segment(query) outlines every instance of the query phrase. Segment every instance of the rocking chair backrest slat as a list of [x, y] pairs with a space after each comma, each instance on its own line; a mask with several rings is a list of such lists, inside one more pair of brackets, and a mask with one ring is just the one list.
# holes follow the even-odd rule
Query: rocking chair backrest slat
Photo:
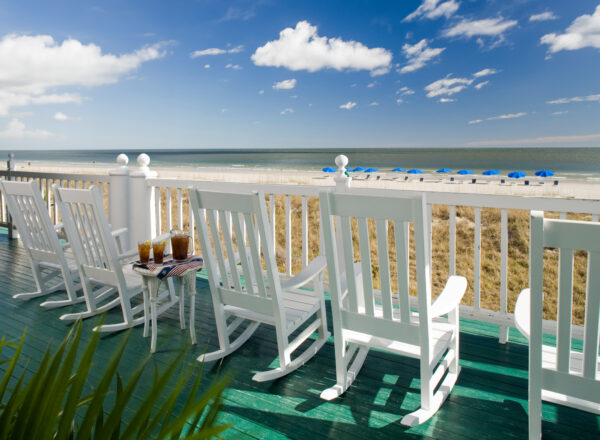
[[[395, 325], [409, 333], [407, 338], [413, 341], [426, 340], [431, 326], [429, 315], [431, 294], [427, 240], [427, 228], [425, 224], [425, 203], [422, 197], [394, 199], [393, 203], [387, 198], [323, 192], [320, 196], [320, 205], [332, 295], [332, 308], [342, 310], [344, 327], [362, 332], [369, 331], [370, 324], [374, 335], [379, 329], [381, 337]], [[408, 222], [414, 223], [419, 305], [419, 323], [410, 321], [410, 310], [408, 256]], [[398, 301], [392, 287], [389, 252], [389, 236], [388, 227], [391, 223], [394, 229], [398, 277]], [[353, 240], [351, 228], [352, 220], [356, 218], [360, 259], [360, 273], [356, 273], [354, 266]], [[343, 274], [340, 270], [334, 241], [336, 234], [333, 227], [336, 223], [341, 231], [343, 258]], [[372, 274], [376, 262], [379, 275], [381, 296], [375, 294]], [[376, 240], [377, 258], [371, 258], [371, 240]], [[363, 284], [356, 285], [355, 278], [359, 274]], [[345, 279], [347, 293], [341, 291]], [[374, 228], [369, 229], [369, 223], [374, 220]], [[356, 314], [366, 316], [360, 319]]]
[[557, 334], [557, 370], [561, 372], [568, 373], [570, 369], [572, 322], [572, 305], [574, 250], [566, 248], [559, 249], [559, 285], [558, 296], [557, 319], [558, 323]]
[[87, 277], [99, 279], [103, 282], [107, 282], [122, 286], [126, 285], [115, 242], [110, 231], [108, 222], [98, 190], [94, 185], [87, 189], [74, 189], [64, 188], [54, 185], [54, 192], [71, 243], [72, 243], [76, 258], [82, 270]]
[[[344, 255], [351, 256], [353, 258], [342, 258], [346, 275], [354, 272], [354, 254], [351, 227], [351, 219], [348, 217], [342, 217], [340, 221], [343, 250]], [[351, 276], [346, 278], [348, 293], [347, 297], [348, 301], [349, 310], [356, 313], [358, 311], [357, 300], [358, 295], [356, 281], [355, 277]]]
[[396, 249], [397, 268], [398, 288], [399, 292], [398, 297], [398, 305], [400, 309], [400, 320], [405, 323], [410, 323], [409, 279], [409, 222], [396, 222], [394, 225], [394, 233]]
[[584, 345], [584, 355], [583, 376], [588, 379], [596, 379], [597, 371], [597, 364], [599, 341], [600, 303], [600, 284], [599, 280], [600, 264], [600, 252], [597, 251], [588, 253], [587, 279], [586, 286], [586, 303], [585, 322]]
[[[203, 191], [190, 189], [191, 199], [206, 267], [212, 292], [225, 291], [230, 302], [239, 301], [239, 306], [250, 307], [252, 303], [249, 297], [259, 297], [273, 302], [273, 308], [276, 313], [283, 314], [279, 301], [281, 286], [271, 245], [270, 228], [267, 222], [266, 207], [263, 194], [237, 194]], [[264, 275], [262, 269], [261, 254], [264, 261], [266, 270]], [[267, 310], [255, 310], [260, 313], [273, 314]], [[256, 302], [257, 307], [264, 302]], [[201, 212], [206, 211], [206, 218]]]
[[[374, 316], [374, 308], [373, 285], [370, 251], [370, 243], [367, 218], [357, 218], [358, 225], [359, 247], [360, 252], [363, 287], [364, 298], [358, 298], [358, 304], [364, 304], [364, 310], [367, 315]], [[345, 258], [350, 258], [350, 256], [345, 256]]]

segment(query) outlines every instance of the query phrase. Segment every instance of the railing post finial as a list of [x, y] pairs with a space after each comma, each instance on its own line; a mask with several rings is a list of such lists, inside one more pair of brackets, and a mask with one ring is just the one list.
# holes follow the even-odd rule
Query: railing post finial
[[346, 168], [345, 168], [349, 161], [346, 155], [339, 155], [334, 159], [338, 169], [338, 172], [334, 179], [336, 183], [337, 189], [344, 189], [350, 187], [350, 182], [352, 179], [347, 173]]
[[137, 160], [138, 165], [140, 169], [140, 171], [149, 171], [150, 157], [146, 153], [142, 153], [138, 155]]
[[118, 155], [116, 160], [118, 165], [121, 167], [119, 168], [127, 168], [127, 167], [129, 160], [128, 156], [126, 154], [122, 153]]

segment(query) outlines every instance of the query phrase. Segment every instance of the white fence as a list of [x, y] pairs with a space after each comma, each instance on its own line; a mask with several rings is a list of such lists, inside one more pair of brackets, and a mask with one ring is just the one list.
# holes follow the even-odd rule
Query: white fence
[[[115, 227], [129, 226], [131, 232], [130, 244], [148, 234], [154, 236], [174, 228], [194, 227], [187, 191], [189, 187], [232, 192], [255, 190], [262, 191], [267, 195], [270, 219], [273, 226], [273, 240], [278, 249], [282, 249], [286, 275], [293, 275], [293, 251], [300, 252], [301, 267], [308, 265], [312, 240], [319, 240], [318, 232], [309, 230], [309, 215], [319, 215], [309, 210], [310, 201], [328, 186], [256, 184], [156, 178], [147, 168], [150, 159], [138, 160], [141, 169], [127, 172], [126, 161], [120, 159], [120, 168], [108, 176], [96, 175], [32, 173], [12, 172], [12, 177], [23, 180], [36, 179], [45, 194], [50, 194], [49, 190], [53, 182], [75, 187], [84, 187], [94, 184], [104, 185], [105, 194], [120, 198], [119, 203], [108, 199], [111, 221]], [[432, 220], [432, 205], [440, 205], [448, 207], [448, 248], [449, 274], [455, 274], [457, 257], [456, 213], [457, 207], [469, 207], [474, 210], [473, 277], [468, 281], [473, 290], [473, 305], [461, 305], [461, 316], [499, 325], [500, 329], [499, 339], [502, 343], [507, 340], [508, 328], [514, 326], [512, 314], [508, 312], [509, 246], [509, 210], [540, 210], [560, 213], [560, 217], [565, 218], [567, 213], [588, 214], [591, 221], [598, 221], [600, 213], [600, 201], [594, 200], [471, 194], [440, 192], [426, 192], [430, 225]], [[500, 209], [500, 278], [499, 291], [483, 291], [481, 286], [485, 284], [481, 253], [482, 233], [482, 209]], [[352, 188], [355, 193], [374, 196], [404, 197], [418, 192], [392, 189]], [[481, 298], [491, 295], [499, 296], [499, 308], [494, 310], [481, 307]], [[349, 181], [341, 173], [336, 177], [337, 185], [328, 188], [335, 191], [348, 191]], [[50, 197], [46, 197], [47, 205], [53, 219], [58, 219]], [[299, 212], [293, 212], [292, 197], [300, 197]], [[6, 210], [2, 202], [2, 220], [6, 219]], [[276, 200], [283, 200], [283, 206], [276, 208]], [[293, 234], [296, 228], [300, 229], [300, 234]], [[0, 176], [5, 176], [7, 172], [0, 172]]]

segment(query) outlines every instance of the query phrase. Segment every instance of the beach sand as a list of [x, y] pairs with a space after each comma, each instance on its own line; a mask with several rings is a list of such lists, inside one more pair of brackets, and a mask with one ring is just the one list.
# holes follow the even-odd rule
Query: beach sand
[[[432, 174], [410, 175], [405, 181], [406, 173], [372, 173], [368, 179], [363, 173], [352, 173], [351, 187], [398, 189], [462, 193], [515, 195], [588, 199], [600, 199], [600, 179], [584, 178], [580, 179], [557, 177], [543, 179], [535, 177], [515, 180], [500, 176], [487, 177], [478, 175], [470, 176], [455, 176], [455, 180], [451, 182], [451, 177]], [[159, 167], [150, 167], [162, 178], [178, 178], [188, 180], [223, 181], [246, 183], [296, 184], [305, 185], [334, 186], [333, 173], [299, 170], [209, 168]], [[65, 165], [17, 162], [15, 170], [32, 172], [106, 174], [116, 166], [107, 164], [85, 164], [79, 165], [71, 164]], [[530, 185], [524, 184], [527, 179]], [[501, 183], [501, 179], [505, 179], [505, 183]], [[135, 165], [129, 169], [136, 169]], [[476, 183], [471, 182], [476, 178]], [[556, 180], [559, 184], [555, 185]]]

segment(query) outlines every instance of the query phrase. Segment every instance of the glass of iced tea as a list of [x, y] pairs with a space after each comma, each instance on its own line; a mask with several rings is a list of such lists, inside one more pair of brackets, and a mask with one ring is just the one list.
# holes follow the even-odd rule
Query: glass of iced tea
[[164, 259], [164, 255], [165, 249], [167, 242], [164, 240], [158, 242], [154, 242], [152, 245], [153, 250], [154, 262], [157, 264], [162, 264]]
[[189, 246], [190, 239], [189, 234], [181, 230], [171, 230], [171, 245], [173, 257], [176, 260], [182, 260], [186, 259], [188, 254]]
[[146, 241], [142, 241], [138, 242], [138, 244], [139, 258], [141, 263], [147, 263], [149, 262], [150, 254], [151, 242], [147, 240]]

